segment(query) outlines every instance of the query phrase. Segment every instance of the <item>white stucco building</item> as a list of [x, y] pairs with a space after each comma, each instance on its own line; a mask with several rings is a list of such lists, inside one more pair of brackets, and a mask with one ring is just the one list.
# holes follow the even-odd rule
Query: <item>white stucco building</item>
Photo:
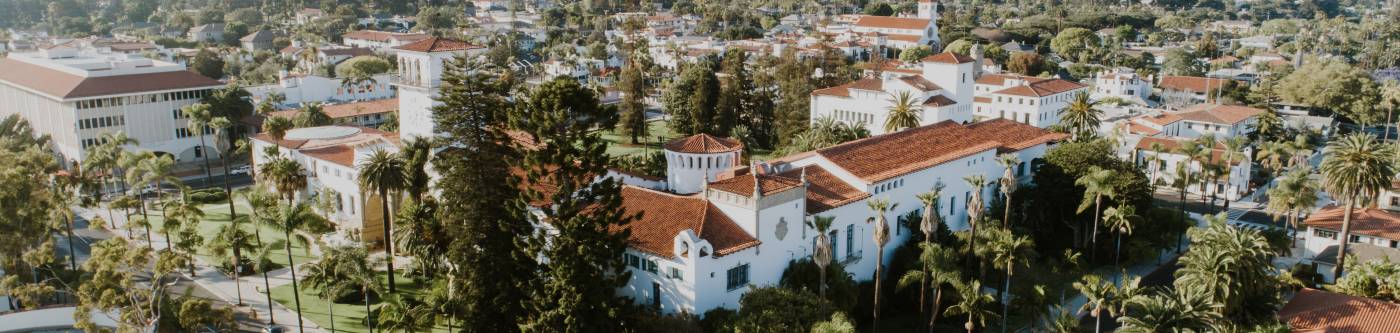
[[[1065, 135], [1002, 119], [970, 124], [947, 121], [739, 167], [720, 174], [697, 194], [685, 195], [634, 186], [623, 187], [624, 207], [629, 213], [642, 213], [640, 220], [630, 223], [632, 245], [624, 257], [632, 273], [630, 282], [619, 292], [665, 313], [701, 313], [716, 308], [737, 308], [740, 297], [754, 286], [775, 286], [790, 261], [810, 257], [817, 232], [803, 223], [817, 215], [835, 217], [835, 223], [829, 231], [835, 257], [856, 280], [871, 280], [875, 269], [874, 252], [878, 250], [871, 240], [874, 227], [865, 220], [872, 215], [865, 202], [870, 198], [887, 199], [898, 208], [887, 213], [891, 242], [884, 248], [886, 261], [891, 260], [890, 252], [919, 232], [904, 224], [901, 217], [924, 209], [915, 195], [930, 191], [937, 183], [945, 186], [937, 211], [953, 231], [967, 228], [967, 201], [973, 195], [982, 195], [989, 203], [995, 188], [970, 189], [961, 177], [978, 174], [994, 178], [1005, 171], [994, 161], [999, 154], [1015, 154], [1024, 162], [1013, 171], [1025, 180], [1030, 179], [1030, 164]], [[668, 162], [668, 179], [693, 171]]]
[[[1363, 262], [1373, 260], [1387, 260], [1393, 262], [1400, 260], [1400, 213], [1390, 210], [1371, 208], [1355, 208], [1351, 216], [1350, 239], [1348, 247], [1349, 263], [1353, 260]], [[1330, 205], [1310, 214], [1300, 224], [1307, 229], [1299, 231], [1302, 239], [1302, 253], [1294, 255], [1303, 258], [1308, 258], [1317, 265], [1317, 273], [1322, 274], [1325, 281], [1330, 282], [1334, 280], [1332, 274], [1339, 248], [1339, 240], [1343, 221], [1344, 209], [1336, 205]]]
[[389, 73], [379, 74], [372, 76], [373, 80], [346, 86], [343, 78], [334, 78], [311, 74], [290, 73], [284, 71], [279, 74], [279, 79], [277, 83], [244, 87], [250, 94], [255, 102], [261, 102], [273, 94], [280, 94], [285, 98], [281, 103], [288, 105], [297, 105], [315, 102], [320, 103], [335, 103], [360, 100], [374, 100], [390, 98], [397, 96], [397, 90], [393, 83], [394, 76]]
[[1059, 79], [1052, 79], [1006, 74], [986, 74], [978, 79], [975, 87], [976, 95], [974, 102], [974, 116], [978, 119], [989, 119], [996, 118], [1007, 119], [1042, 128], [1046, 128], [1059, 122], [1062, 111], [1075, 94], [1087, 90], [1087, 86], [1076, 82]]
[[432, 136], [436, 131], [431, 110], [432, 106], [437, 105], [436, 97], [445, 67], [444, 62], [459, 56], [475, 56], [484, 52], [485, 48], [459, 40], [437, 37], [433, 37], [393, 48], [397, 55], [398, 78], [393, 84], [398, 88], [400, 105], [399, 110], [400, 133], [406, 138]]
[[899, 17], [864, 15], [852, 16], [849, 21], [845, 20], [837, 20], [822, 28], [823, 32], [832, 33], [852, 32], [864, 36], [874, 37], [878, 45], [890, 48], [901, 49], [924, 45], [932, 46], [935, 51], [940, 50], [942, 46], [937, 24], [938, 15], [936, 2], [929, 0], [922, 0], [918, 2], [916, 15], [909, 17]]
[[342, 44], [350, 47], [365, 48], [373, 50], [377, 52], [386, 52], [391, 48], [404, 45], [432, 37], [433, 36], [423, 33], [402, 33], [367, 30], [359, 30], [346, 33], [342, 35]]
[[265, 132], [253, 137], [254, 151], [253, 165], [258, 168], [271, 160], [261, 152], [271, 145], [278, 144], [281, 156], [297, 161], [305, 170], [307, 177], [307, 187], [295, 195], [300, 199], [310, 201], [317, 207], [320, 202], [330, 203], [331, 209], [318, 212], [332, 222], [338, 233], [350, 239], [375, 242], [382, 239], [382, 210], [377, 193], [359, 187], [357, 165], [368, 156], [379, 150], [398, 152], [399, 141], [397, 133], [380, 131], [366, 127], [337, 125], [294, 129], [287, 131], [284, 139], [277, 141]]
[[[99, 136], [105, 133], [123, 132], [141, 144], [126, 148], [133, 151], [150, 151], [172, 155], [180, 162], [193, 162], [202, 156], [203, 150], [216, 153], [217, 149], [199, 149], [199, 136], [189, 129], [181, 108], [197, 103], [225, 84], [186, 70], [183, 65], [142, 58], [138, 55], [103, 53], [98, 50], [58, 46], [31, 53], [12, 53], [0, 60], [0, 117], [17, 114], [27, 120], [38, 134], [46, 134], [52, 137], [53, 147], [63, 163], [83, 160], [85, 148], [99, 143]], [[212, 146], [214, 141], [212, 137], [206, 137], [205, 144]]]
[[975, 75], [974, 58], [947, 52], [927, 57], [915, 67], [890, 69], [882, 71], [880, 77], [871, 76], [838, 86], [814, 90], [811, 95], [810, 116], [813, 122], [823, 118], [830, 118], [843, 123], [862, 125], [873, 134], [885, 134], [884, 125], [890, 109], [899, 94], [908, 93], [913, 97], [920, 116], [920, 125], [927, 125], [945, 121], [968, 122], [972, 120], [972, 104]]
[[[1252, 173], [1253, 147], [1245, 147], [1228, 167], [1228, 177], [1223, 173], [1217, 175], [1217, 180], [1201, 183], [1202, 164], [1177, 151], [1187, 139], [1177, 139], [1153, 137], [1143, 137], [1138, 142], [1133, 152], [1133, 161], [1138, 165], [1145, 166], [1148, 177], [1156, 177], [1156, 183], [1169, 185], [1175, 183], [1178, 166], [1183, 164], [1192, 172], [1191, 183], [1186, 192], [1198, 195], [1215, 195], [1220, 199], [1238, 200], [1250, 191], [1249, 182]], [[1218, 142], [1212, 147], [1201, 147], [1205, 150], [1210, 151], [1210, 164], [1225, 164], [1224, 154], [1225, 146]], [[1148, 156], [1156, 156], [1156, 161], [1152, 161]], [[1154, 148], [1160, 147], [1160, 152]]]
[[1140, 77], [1135, 71], [1127, 68], [1112, 69], [1096, 73], [1093, 79], [1093, 87], [1089, 96], [1095, 100], [1100, 100], [1108, 98], [1117, 98], [1137, 105], [1150, 106], [1150, 97], [1153, 92], [1153, 84], [1154, 78], [1150, 75], [1145, 78]]

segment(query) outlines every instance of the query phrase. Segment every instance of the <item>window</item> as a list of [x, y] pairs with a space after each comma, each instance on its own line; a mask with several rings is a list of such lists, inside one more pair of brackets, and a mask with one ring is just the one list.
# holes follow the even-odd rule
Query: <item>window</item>
[[683, 275], [680, 269], [676, 267], [669, 267], [667, 277], [671, 279], [682, 281], [684, 280]]
[[1325, 230], [1319, 229], [1314, 229], [1314, 236], [1331, 239], [1336, 239], [1337, 232]]
[[1349, 240], [1350, 243], [1360, 243], [1361, 241], [1361, 237], [1358, 235], [1350, 235]]
[[624, 257], [625, 265], [626, 263], [629, 267], [636, 268], [640, 268], [640, 259], [638, 256], [630, 254], [625, 254]]
[[644, 262], [645, 266], [644, 268], [647, 272], [656, 273], [658, 272], [658, 265], [656, 261], [655, 260], [651, 260], [649, 259]]
[[851, 257], [854, 253], [854, 225], [847, 225], [846, 232], [846, 243], [847, 245], [845, 249], [846, 257]]
[[749, 273], [749, 264], [744, 264], [739, 266], [732, 268], [727, 271], [727, 289], [731, 291], [747, 285], [749, 282], [748, 272]]

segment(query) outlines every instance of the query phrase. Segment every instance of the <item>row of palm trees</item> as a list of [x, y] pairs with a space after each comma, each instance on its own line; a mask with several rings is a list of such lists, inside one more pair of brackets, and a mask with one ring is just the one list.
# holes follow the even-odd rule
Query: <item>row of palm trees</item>
[[[897, 280], [900, 288], [919, 284], [921, 314], [925, 310], [926, 296], [932, 296], [928, 326], [930, 331], [936, 323], [945, 285], [952, 285], [962, 296], [958, 304], [951, 306], [944, 312], [948, 315], [965, 315], [969, 317], [965, 326], [970, 332], [977, 326], [985, 326], [985, 321], [998, 315], [987, 308], [996, 299], [981, 292], [981, 282], [975, 279], [963, 281], [958, 273], [957, 252], [938, 243], [937, 234], [943, 223], [942, 217], [937, 213], [943, 185], [939, 184], [930, 191], [916, 195], [924, 207], [919, 229], [924, 236], [918, 261], [921, 269], [907, 272]], [[1033, 243], [1028, 236], [1014, 234], [1009, 228], [1011, 200], [1018, 183], [1015, 170], [1021, 163], [1017, 157], [1008, 154], [998, 157], [997, 162], [1007, 170], [996, 182], [1006, 201], [1003, 223], [999, 226], [991, 226], [979, 236], [977, 229], [979, 224], [984, 224], [985, 204], [980, 194], [969, 198], [968, 210], [970, 230], [967, 234], [968, 244], [968, 264], [975, 262], [973, 254], [984, 253], [993, 260], [994, 266], [1005, 271], [1005, 284], [998, 292], [1008, 291], [1016, 267], [1027, 265]], [[885, 199], [870, 199], [867, 204], [873, 215], [865, 221], [873, 225], [873, 239], [876, 246], [876, 259], [873, 325], [879, 327], [883, 281], [883, 251], [890, 239], [889, 223], [885, 215], [898, 206]], [[836, 218], [828, 216], [815, 216], [805, 224], [817, 231], [812, 259], [819, 268], [819, 295], [825, 296], [826, 270], [833, 260], [831, 241], [827, 235]], [[973, 175], [963, 179], [977, 194], [990, 185], [985, 176]], [[1002, 326], [1006, 327], [1005, 318], [1009, 313], [1008, 301], [1003, 299]], [[986, 239], [985, 249], [976, 249], [976, 239]]]

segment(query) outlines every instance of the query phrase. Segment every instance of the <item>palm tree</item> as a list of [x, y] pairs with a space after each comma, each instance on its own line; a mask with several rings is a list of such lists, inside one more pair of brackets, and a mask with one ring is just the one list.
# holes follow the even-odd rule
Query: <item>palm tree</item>
[[[1271, 188], [1267, 191], [1268, 199], [1266, 208], [1276, 221], [1280, 215], [1286, 216], [1286, 226], [1290, 228], [1290, 235], [1297, 231], [1298, 225], [1298, 220], [1302, 211], [1314, 207], [1319, 199], [1317, 193], [1317, 185], [1309, 177], [1310, 172], [1305, 169], [1298, 169], [1289, 172], [1279, 179], [1275, 187]], [[1292, 244], [1296, 246], [1297, 236], [1289, 236], [1294, 240]]]
[[[1243, 159], [1247, 159], [1243, 150], [1248, 143], [1244, 137], [1240, 136], [1236, 136], [1229, 139], [1225, 140], [1224, 147], [1221, 158], [1226, 162], [1223, 166], [1227, 193], [1224, 194], [1224, 200], [1223, 207], [1224, 211], [1229, 211], [1230, 196], [1233, 191], [1229, 191], [1231, 183], [1232, 169], [1236, 162]], [[1247, 178], [1249, 175], [1243, 175]]]
[[209, 150], [204, 138], [207, 132], [210, 128], [210, 123], [214, 117], [208, 104], [202, 103], [197, 103], [182, 108], [181, 111], [187, 119], [188, 129], [198, 136], [200, 142], [199, 151], [202, 158], [206, 175], [203, 182], [206, 184], [212, 176], [211, 169], [209, 163]]
[[824, 298], [826, 286], [825, 278], [828, 267], [833, 259], [831, 245], [827, 235], [835, 218], [827, 216], [813, 216], [813, 219], [806, 222], [807, 226], [812, 228], [817, 232], [814, 251], [812, 257], [814, 262], [819, 268], [819, 296]]
[[1002, 176], [999, 180], [999, 191], [1003, 194], [1005, 201], [1003, 224], [1003, 228], [1008, 228], [1012, 204], [1012, 200], [1011, 196], [1015, 191], [1019, 184], [1015, 170], [1021, 163], [1020, 159], [1016, 155], [1010, 154], [1001, 154], [996, 160], [999, 166], [1003, 167], [1005, 170]]
[[1154, 142], [1150, 144], [1149, 149], [1154, 154], [1146, 156], [1146, 159], [1151, 172], [1150, 185], [1154, 192], [1156, 191], [1160, 173], [1159, 170], [1162, 169], [1161, 165], [1165, 162], [1161, 156], [1165, 153], [1165, 148], [1160, 142]]
[[920, 110], [917, 105], [912, 94], [907, 91], [902, 91], [897, 94], [891, 94], [891, 99], [892, 105], [887, 107], [888, 113], [884, 127], [885, 133], [890, 133], [898, 131], [902, 129], [918, 127], [921, 120]]
[[1091, 236], [1091, 262], [1096, 262], [1098, 221], [1101, 210], [1102, 200], [1105, 196], [1111, 199], [1115, 198], [1117, 194], [1110, 181], [1116, 177], [1116, 173], [1112, 170], [1108, 169], [1103, 169], [1097, 166], [1091, 166], [1087, 172], [1076, 180], [1074, 184], [1085, 187], [1084, 197], [1077, 209], [1077, 213], [1081, 213], [1085, 210], [1092, 204], [1094, 208], [1094, 215]]
[[[260, 187], [256, 186], [240, 191], [240, 195], [249, 203], [251, 220], [260, 224], [263, 218], [259, 212], [275, 209], [277, 197]], [[253, 263], [260, 266], [254, 268], [263, 275], [265, 286], [265, 290], [271, 290], [270, 281], [267, 273], [272, 265], [270, 262], [265, 262], [260, 259]], [[261, 236], [260, 227], [254, 224], [254, 240], [257, 246], [264, 249], [281, 247], [282, 245], [267, 244], [262, 241]], [[269, 292], [268, 299], [269, 324], [275, 324], [275, 318], [272, 317], [272, 300]]]
[[220, 226], [213, 239], [206, 245], [210, 254], [218, 257], [231, 256], [231, 274], [235, 282], [237, 293], [238, 305], [244, 305], [241, 293], [241, 279], [243, 264], [243, 254], [256, 248], [251, 234], [242, 228], [241, 224], [249, 221], [248, 216], [234, 217], [229, 225]]
[[261, 223], [283, 232], [286, 240], [284, 244], [293, 287], [294, 300], [298, 317], [298, 330], [304, 330], [301, 314], [301, 307], [299, 297], [300, 293], [296, 275], [296, 266], [292, 252], [292, 243], [295, 242], [303, 246], [304, 250], [309, 254], [311, 240], [298, 232], [306, 229], [311, 222], [316, 218], [308, 206], [304, 203], [289, 203], [279, 207], [275, 213], [264, 214]]
[[997, 315], [993, 312], [985, 308], [990, 304], [995, 301], [992, 296], [981, 292], [981, 282], [974, 280], [964, 283], [961, 282], [954, 284], [961, 298], [957, 303], [949, 307], [944, 313], [949, 316], [966, 314], [968, 318], [964, 327], [969, 333], [973, 332], [977, 325], [985, 325], [987, 319]]
[[1394, 126], [1393, 114], [1397, 108], [1400, 108], [1400, 83], [1393, 80], [1386, 80], [1381, 88], [1381, 99], [1379, 106], [1387, 110], [1386, 127], [1384, 135], [1380, 141], [1389, 140], [1391, 126]]
[[332, 119], [324, 111], [323, 107], [318, 103], [309, 103], [301, 109], [299, 113], [293, 118], [292, 122], [297, 128], [324, 126], [332, 124]]
[[918, 194], [915, 197], [924, 205], [923, 214], [920, 225], [920, 230], [924, 235], [925, 242], [937, 241], [937, 232], [942, 224], [941, 217], [938, 213], [938, 203], [941, 198], [941, 191], [943, 186], [940, 182], [931, 191]]
[[228, 201], [230, 217], [237, 218], [237, 215], [234, 202], [234, 196], [229, 181], [229, 166], [230, 154], [234, 149], [234, 145], [230, 140], [229, 133], [225, 132], [233, 125], [226, 117], [215, 117], [210, 121], [209, 126], [214, 129], [215, 147], [218, 151], [222, 165], [223, 173], [223, 184]]
[[926, 242], [919, 245], [922, 250], [918, 259], [923, 270], [909, 270], [898, 280], [897, 287], [904, 288], [916, 282], [920, 284], [920, 305], [922, 313], [927, 293], [925, 286], [930, 286], [934, 291], [928, 328], [931, 332], [937, 320], [941, 303], [941, 299], [943, 284], [955, 282], [956, 262], [956, 254], [953, 250], [945, 248], [941, 244], [930, 242]]
[[[1174, 171], [1174, 177], [1176, 181], [1173, 185], [1179, 190], [1179, 205], [1178, 210], [1181, 224], [1186, 224], [1186, 215], [1185, 208], [1187, 188], [1190, 186], [1193, 173], [1187, 163], [1178, 163]], [[1182, 236], [1186, 233], [1184, 231], [1178, 234], [1177, 248], [1177, 252], [1181, 254], [1182, 244]]]
[[[322, 259], [305, 267], [303, 281], [309, 287], [321, 289], [318, 296], [328, 301], [331, 319], [332, 331], [334, 331], [334, 303], [348, 294], [357, 291], [365, 291], [362, 286], [344, 282], [362, 279], [359, 275], [373, 275], [372, 269], [365, 264], [370, 260], [367, 250], [360, 246], [354, 245], [342, 245], [338, 246], [323, 246]], [[365, 300], [369, 295], [365, 294]]]
[[261, 180], [269, 182], [289, 203], [294, 201], [296, 193], [307, 186], [308, 177], [305, 173], [300, 163], [292, 159], [280, 156], [276, 156], [261, 166], [260, 174]]
[[1146, 295], [1126, 300], [1135, 310], [1117, 319], [1121, 327], [1115, 332], [1128, 333], [1187, 332], [1206, 332], [1211, 330], [1211, 325], [1221, 319], [1216, 312], [1216, 306], [1200, 287], [1179, 288], [1174, 292], [1160, 291], [1151, 295]]
[[[1121, 268], [1120, 264], [1121, 254], [1121, 241], [1124, 234], [1131, 235], [1134, 222], [1140, 217], [1135, 214], [1135, 207], [1125, 204], [1121, 204], [1117, 207], [1111, 207], [1105, 210], [1103, 216], [1104, 224], [1116, 233], [1115, 250], [1115, 272], [1119, 272]], [[1115, 275], [1115, 282], [1120, 281]]]
[[[256, 250], [250, 260], [253, 269], [263, 275], [265, 285], [264, 289], [267, 300], [269, 320], [268, 325], [276, 325], [273, 309], [273, 302], [270, 291], [271, 289], [267, 273], [278, 268], [277, 264], [270, 259], [274, 251], [278, 250], [284, 247], [286, 240], [276, 240], [261, 244], [255, 248]], [[252, 211], [256, 212], [257, 208]], [[255, 227], [255, 230], [259, 229]]]
[[1075, 141], [1082, 141], [1089, 137], [1094, 136], [1095, 131], [1099, 128], [1104, 112], [1095, 108], [1097, 102], [1091, 100], [1088, 93], [1082, 91], [1074, 95], [1063, 111], [1061, 117], [1059, 124], [1066, 129], [1072, 134]]
[[395, 294], [391, 294], [384, 298], [375, 316], [381, 326], [381, 330], [392, 333], [398, 331], [408, 332], [410, 333], [428, 328], [423, 311], [422, 307], [412, 303], [401, 295]]
[[1329, 193], [1340, 198], [1344, 209], [1342, 229], [1339, 240], [1340, 246], [1333, 276], [1337, 278], [1342, 277], [1345, 258], [1349, 244], [1352, 211], [1359, 197], [1375, 197], [1379, 191], [1389, 185], [1396, 172], [1393, 162], [1395, 155], [1391, 146], [1382, 144], [1369, 135], [1363, 134], [1350, 134], [1330, 143], [1321, 166], [1323, 177], [1323, 186]]
[[1057, 333], [1079, 333], [1080, 318], [1070, 311], [1060, 305], [1056, 305], [1051, 311], [1052, 316], [1048, 317], [1040, 324], [1042, 331]]
[[1303, 134], [1298, 134], [1292, 142], [1287, 142], [1289, 154], [1291, 157], [1289, 163], [1289, 168], [1296, 168], [1300, 166], [1304, 166], [1309, 164], [1309, 159], [1313, 153], [1313, 146], [1309, 141], [1307, 136]]
[[1260, 144], [1255, 158], [1260, 162], [1261, 166], [1269, 170], [1272, 174], [1276, 174], [1283, 169], [1286, 160], [1290, 160], [1288, 149], [1288, 144], [1284, 142], [1274, 141], [1268, 141]]
[[1101, 325], [1100, 323], [1104, 310], [1113, 311], [1109, 303], [1116, 293], [1116, 289], [1113, 284], [1103, 280], [1099, 275], [1094, 274], [1090, 274], [1083, 277], [1081, 281], [1072, 284], [1085, 297], [1086, 301], [1080, 308], [1077, 313], [1081, 315], [1088, 311], [1095, 319], [1095, 332], [1099, 332]]
[[396, 193], [405, 188], [409, 171], [404, 160], [394, 153], [379, 149], [369, 156], [358, 166], [360, 186], [366, 189], [378, 192], [381, 202], [383, 222], [382, 230], [386, 253], [389, 259], [386, 261], [389, 279], [388, 289], [390, 293], [395, 293], [393, 257], [393, 247], [391, 234], [392, 224], [392, 214], [390, 207], [391, 193]]
[[431, 178], [427, 169], [432, 158], [433, 150], [439, 146], [439, 142], [432, 138], [424, 137], [414, 137], [403, 140], [403, 150], [398, 154], [405, 160], [407, 178], [404, 189], [412, 200], [422, 200], [424, 195], [428, 190]]
[[880, 311], [883, 264], [883, 249], [888, 242], [890, 237], [886, 218], [885, 214], [896, 208], [898, 203], [892, 204], [886, 199], [872, 199], [867, 202], [869, 208], [875, 216], [867, 219], [867, 223], [875, 223], [873, 235], [874, 242], [877, 246], [876, 257], [876, 269], [874, 277], [875, 282], [874, 305], [874, 326], [878, 327]]
[[128, 178], [137, 177], [131, 183], [138, 183], [144, 185], [155, 185], [155, 189], [157, 193], [157, 201], [164, 201], [164, 193], [163, 188], [165, 183], [180, 184], [180, 179], [172, 174], [175, 162], [170, 155], [156, 155], [148, 151], [136, 155], [137, 160], [135, 166], [136, 172], [129, 173]]
[[968, 257], [968, 264], [972, 263], [975, 255], [975, 251], [977, 235], [977, 226], [980, 221], [983, 208], [982, 192], [987, 183], [986, 178], [980, 174], [963, 177], [963, 179], [971, 189], [972, 196], [968, 200], [967, 212], [970, 233], [968, 239], [967, 253]]
[[1001, 297], [1000, 294], [1010, 291], [1011, 280], [1014, 275], [1014, 268], [1019, 265], [1027, 265], [1026, 258], [1030, 256], [1029, 252], [1034, 245], [1029, 236], [1016, 236], [1007, 230], [992, 242], [993, 261], [994, 265], [1004, 269], [1006, 273], [1004, 285], [1002, 289], [998, 291], [999, 297], [1003, 305], [1002, 324], [1003, 333], [1006, 331], [1010, 300]]
[[1212, 138], [1211, 141], [1197, 140], [1190, 140], [1181, 142], [1177, 148], [1176, 153], [1186, 157], [1185, 164], [1195, 164], [1196, 172], [1200, 175], [1202, 192], [1200, 193], [1204, 202], [1206, 181], [1210, 178], [1208, 174], [1208, 167], [1212, 154], [1211, 149], [1215, 144]]
[[[69, 249], [75, 249], [73, 240], [75, 237], [73, 234], [73, 226], [75, 213], [70, 207], [74, 206], [77, 202], [78, 198], [76, 193], [68, 189], [69, 185], [59, 184], [55, 184], [58, 188], [50, 192], [52, 196], [50, 200], [53, 202], [55, 207], [64, 207], [61, 209], [55, 209], [52, 211], [55, 218], [62, 221], [67, 232], [66, 240]], [[76, 254], [69, 254], [70, 270], [77, 271], [76, 258]]]
[[295, 128], [291, 120], [285, 117], [268, 116], [264, 120], [262, 126], [262, 130], [267, 133], [274, 139], [275, 143], [274, 147], [279, 146], [284, 138], [288, 130]]

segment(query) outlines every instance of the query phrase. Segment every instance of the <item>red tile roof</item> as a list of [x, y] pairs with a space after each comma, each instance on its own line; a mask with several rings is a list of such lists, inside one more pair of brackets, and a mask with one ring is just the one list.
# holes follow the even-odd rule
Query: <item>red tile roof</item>
[[762, 195], [767, 196], [794, 188], [800, 187], [801, 183], [799, 179], [778, 175], [764, 174], [756, 176], [750, 173], [736, 176], [731, 178], [716, 181], [709, 183], [709, 188], [750, 197], [754, 192], [755, 177], [757, 177], [762, 190]]
[[850, 97], [849, 89], [856, 89], [874, 91], [883, 91], [883, 83], [881, 79], [870, 77], [866, 77], [855, 81], [832, 87], [814, 90], [811, 95], [839, 96], [840, 97]]
[[1222, 86], [1227, 80], [1223, 79], [1185, 76], [1163, 76], [1158, 86], [1162, 89], [1167, 90], [1173, 90], [1186, 91], [1196, 93], [1202, 93], [1207, 92], [1208, 88], [1212, 89]]
[[371, 55], [375, 53], [371, 50], [366, 48], [352, 47], [347, 48], [343, 47], [338, 48], [324, 48], [318, 49], [320, 53], [330, 56], [348, 56], [353, 57]]
[[[1165, 154], [1179, 154], [1175, 151], [1180, 147], [1183, 142], [1192, 141], [1188, 139], [1175, 139], [1156, 137], [1142, 137], [1134, 148], [1144, 151], [1152, 151], [1152, 144], [1156, 143], [1161, 145]], [[1224, 144], [1216, 141], [1216, 145], [1212, 150], [1211, 162], [1217, 162], [1223, 161]]]
[[855, 23], [856, 26], [866, 27], [900, 29], [921, 30], [929, 26], [931, 19], [921, 18], [908, 18], [877, 16], [872, 16], [866, 15], [859, 18]]
[[1235, 124], [1266, 112], [1265, 110], [1245, 106], [1206, 104], [1199, 104], [1174, 114], [1184, 119], [1192, 121], [1220, 124]]
[[300, 151], [303, 155], [348, 167], [355, 167], [354, 162], [354, 148], [347, 145], [335, 145], [326, 147], [304, 150]]
[[870, 197], [871, 195], [852, 186], [820, 166], [811, 165], [786, 171], [778, 175], [790, 178], [800, 179], [804, 177], [803, 172], [808, 185], [806, 189], [807, 214], [815, 214], [823, 212]]
[[[1366, 208], [1353, 210], [1350, 233], [1378, 237], [1390, 239], [1400, 239], [1400, 213], [1379, 209]], [[1310, 214], [1303, 224], [1313, 227], [1337, 231], [1341, 230], [1344, 209], [1334, 205], [1330, 205]]]
[[1009, 79], [1019, 79], [1028, 82], [1037, 82], [1049, 79], [1039, 77], [1010, 74], [985, 74], [976, 80], [976, 84], [992, 85], [996, 85], [998, 86], [1005, 85], [1005, 81]]
[[97, 77], [83, 77], [25, 62], [6, 58], [0, 60], [0, 81], [63, 99], [103, 96], [157, 91], [223, 87], [223, 83], [187, 70], [153, 73]]
[[395, 47], [395, 49], [408, 51], [423, 52], [439, 52], [456, 51], [481, 48], [481, 46], [474, 45], [461, 40], [438, 37], [431, 37], [401, 46]]
[[624, 228], [630, 230], [629, 245], [635, 249], [667, 258], [674, 257], [678, 254], [673, 252], [673, 243], [676, 236], [686, 230], [691, 230], [702, 239], [711, 243], [715, 256], [724, 256], [759, 244], [759, 241], [750, 235], [705, 199], [695, 196], [682, 196], [629, 186], [624, 186], [622, 190], [623, 208], [628, 215], [637, 215], [638, 219], [624, 226], [614, 228], [614, 232]]
[[1037, 145], [1064, 139], [1067, 135], [1004, 119], [995, 119], [977, 123], [964, 125], [949, 120], [929, 125], [854, 141], [815, 151], [852, 174], [869, 182], [877, 182], [931, 167], [966, 156], [992, 149], [1002, 152], [1016, 151]]
[[1367, 298], [1347, 295], [1308, 288], [1303, 288], [1278, 312], [1279, 320], [1285, 322], [1294, 333], [1392, 333], [1400, 331], [1400, 304]]
[[919, 75], [912, 75], [910, 76], [905, 76], [898, 78], [900, 80], [924, 92], [943, 89], [941, 87]]
[[[322, 105], [322, 109], [330, 118], [336, 119], [364, 115], [393, 112], [398, 110], [398, 97], [393, 98], [349, 103], [328, 105]], [[293, 118], [300, 113], [299, 109], [270, 112], [268, 116]], [[262, 121], [258, 120], [258, 125]]]
[[663, 148], [670, 151], [694, 154], [709, 154], [731, 152], [735, 152], [740, 150], [744, 147], [738, 140], [718, 137], [711, 135], [702, 133], [687, 137], [673, 140], [664, 144]]
[[967, 63], [975, 61], [973, 58], [950, 51], [947, 51], [942, 53], [931, 55], [922, 59], [921, 62], [932, 62], [950, 64], [956, 64]]
[[919, 42], [923, 37], [919, 35], [897, 34], [886, 34], [885, 36], [887, 40], [901, 41], [915, 43]]
[[1018, 85], [994, 92], [998, 94], [1033, 97], [1042, 97], [1067, 92], [1087, 87], [1085, 85], [1075, 82], [1059, 79], [1049, 79], [1029, 83], [1024, 85]]
[[1138, 117], [1138, 119], [1142, 119], [1155, 124], [1164, 126], [1173, 123], [1182, 119], [1182, 117], [1169, 113], [1163, 113], [1156, 115], [1146, 115]]
[[941, 107], [946, 106], [955, 105], [957, 102], [943, 95], [936, 95], [927, 99], [923, 104], [927, 106]]

